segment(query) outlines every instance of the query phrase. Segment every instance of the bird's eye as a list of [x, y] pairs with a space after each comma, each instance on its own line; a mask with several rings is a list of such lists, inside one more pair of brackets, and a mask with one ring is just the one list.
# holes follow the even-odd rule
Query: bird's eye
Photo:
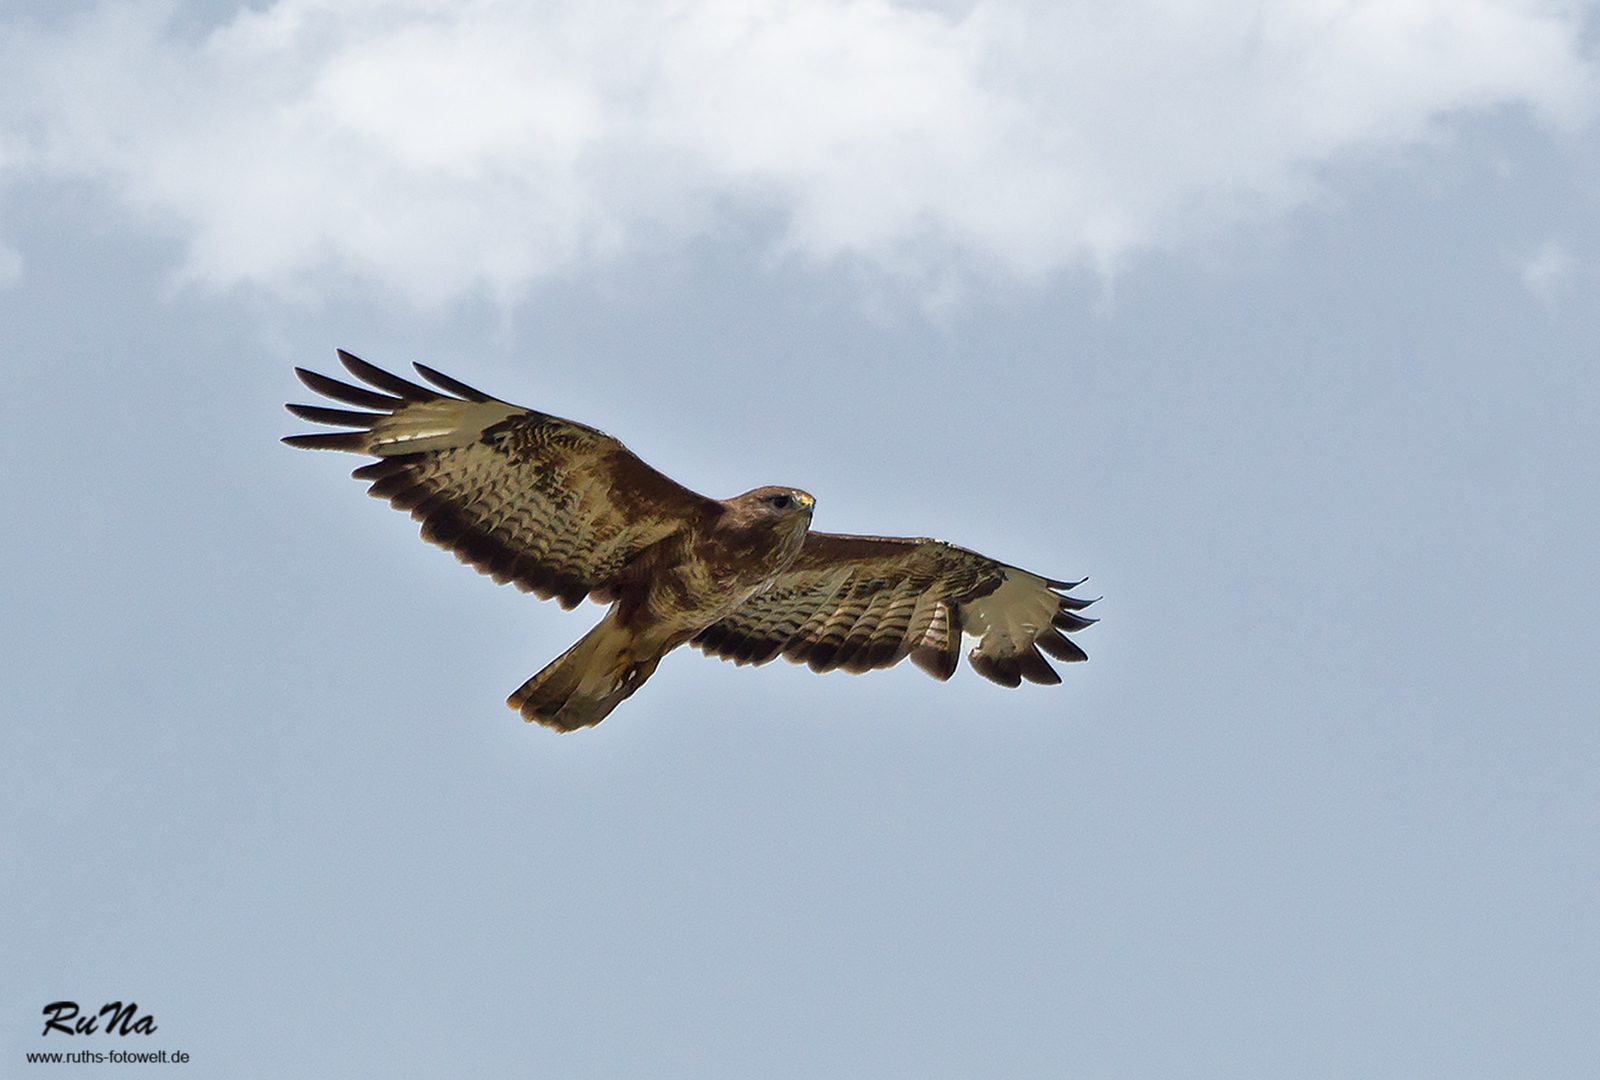
[[781, 510], [787, 509], [792, 505], [792, 500], [790, 496], [786, 494], [779, 494], [771, 497], [771, 503], [774, 508]]

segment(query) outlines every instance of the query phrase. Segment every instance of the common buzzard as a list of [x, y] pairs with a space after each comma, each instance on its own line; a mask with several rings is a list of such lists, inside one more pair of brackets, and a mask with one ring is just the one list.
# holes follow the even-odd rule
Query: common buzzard
[[1061, 682], [1039, 649], [1062, 661], [1084, 661], [1087, 655], [1064, 635], [1092, 624], [1079, 613], [1092, 602], [1065, 594], [1080, 583], [1047, 579], [942, 541], [809, 532], [815, 499], [800, 489], [766, 486], [725, 501], [699, 495], [651, 468], [617, 440], [591, 427], [501, 401], [418, 363], [415, 370], [438, 390], [407, 381], [340, 350], [342, 366], [374, 390], [296, 367], [297, 376], [313, 391], [362, 411], [289, 403], [288, 410], [304, 420], [355, 430], [289, 436], [289, 446], [350, 451], [379, 459], [353, 471], [369, 490], [422, 523], [421, 535], [494, 579], [572, 607], [585, 598], [612, 605], [597, 627], [512, 694], [507, 703], [528, 720], [566, 731], [598, 723], [652, 674], [664, 654], [685, 643], [740, 664], [763, 664], [780, 655], [818, 671], [887, 668], [906, 658], [942, 681], [957, 668], [963, 632], [978, 638], [968, 660], [979, 673], [1002, 685]]

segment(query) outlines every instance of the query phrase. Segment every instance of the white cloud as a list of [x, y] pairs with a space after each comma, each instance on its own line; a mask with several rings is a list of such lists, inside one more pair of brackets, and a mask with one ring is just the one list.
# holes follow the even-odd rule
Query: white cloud
[[778, 249], [822, 262], [845, 256], [899, 275], [938, 276], [945, 268], [1028, 277], [1071, 265], [1109, 266], [1142, 248], [1182, 244], [1221, 225], [1294, 206], [1314, 190], [1315, 169], [1340, 155], [1411, 144], [1448, 115], [1516, 102], [1559, 124], [1587, 119], [1594, 76], [1580, 49], [1582, 6], [1533, 0], [1132, 0], [1066, 3], [980, 2], [958, 13], [875, 0], [544, 0], [277, 0], [193, 41], [168, 30], [166, 5], [115, 1], [54, 31], [0, 23], [0, 163], [13, 174], [99, 177], [142, 215], [180, 230], [188, 243], [187, 278], [220, 287], [248, 281], [291, 294], [336, 273], [379, 282], [421, 301], [441, 301], [480, 286], [510, 298], [544, 275], [576, 272], [642, 244], [673, 243], [745, 214], [778, 222]]

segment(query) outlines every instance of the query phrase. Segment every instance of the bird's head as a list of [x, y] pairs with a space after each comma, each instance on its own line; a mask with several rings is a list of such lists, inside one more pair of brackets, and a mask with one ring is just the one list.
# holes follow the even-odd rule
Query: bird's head
[[814, 497], [799, 489], [776, 486], [765, 486], [748, 492], [727, 501], [727, 506], [740, 517], [752, 522], [763, 519], [790, 520], [800, 518], [809, 520], [815, 504]]
[[815, 501], [811, 495], [799, 489], [767, 485], [726, 501], [728, 515], [735, 527], [774, 529], [798, 537], [803, 536], [809, 526]]

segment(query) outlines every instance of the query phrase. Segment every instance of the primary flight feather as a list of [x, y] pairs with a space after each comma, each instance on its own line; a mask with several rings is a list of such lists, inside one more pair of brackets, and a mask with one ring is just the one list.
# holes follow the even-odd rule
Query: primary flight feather
[[501, 401], [423, 365], [413, 365], [432, 388], [395, 376], [340, 349], [339, 360], [363, 387], [296, 367], [305, 386], [351, 409], [292, 404], [287, 409], [302, 419], [348, 430], [288, 436], [290, 446], [351, 451], [379, 459], [354, 471], [370, 491], [422, 522], [422, 535], [495, 579], [571, 607], [587, 597], [612, 606], [600, 623], [570, 649], [526, 682], [507, 702], [527, 719], [565, 731], [598, 723], [650, 676], [664, 654], [685, 643], [737, 663], [765, 663], [780, 655], [818, 671], [884, 669], [906, 658], [943, 681], [958, 665], [963, 633], [977, 638], [968, 660], [981, 675], [1006, 686], [1061, 681], [1040, 650], [1061, 661], [1084, 661], [1086, 654], [1066, 636], [1091, 624], [1080, 612], [1093, 601], [1067, 595], [1078, 583], [1047, 579], [942, 541], [811, 533], [812, 496], [795, 488], [763, 487], [725, 501], [698, 495], [650, 467], [611, 436], [581, 424]]

